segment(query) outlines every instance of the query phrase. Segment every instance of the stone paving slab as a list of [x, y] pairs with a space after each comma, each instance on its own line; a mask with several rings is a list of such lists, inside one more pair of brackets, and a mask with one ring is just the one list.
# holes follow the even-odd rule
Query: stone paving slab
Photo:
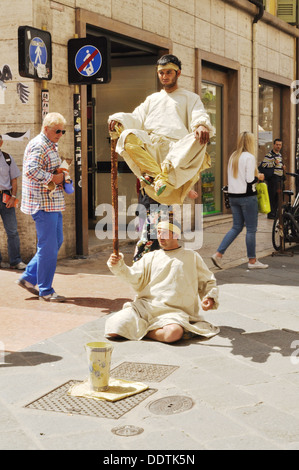
[[[0, 449], [88, 449], [110, 451], [110, 455], [141, 449], [148, 451], [160, 450], [197, 451], [218, 449], [299, 450], [299, 410], [298, 403], [299, 369], [298, 256], [271, 256], [271, 247], [268, 242], [268, 256], [262, 260], [270, 264], [268, 270], [249, 272], [246, 261], [223, 270], [214, 269], [220, 292], [220, 310], [204, 314], [205, 318], [220, 327], [220, 334], [208, 340], [196, 338], [170, 345], [144, 340], [137, 342], [123, 340], [113, 341], [112, 368], [126, 362], [175, 365], [179, 367], [163, 380], [149, 385], [158, 391], [118, 419], [101, 418], [29, 409], [25, 405], [70, 380], [85, 380], [88, 375], [84, 344], [92, 340], [100, 341], [104, 339], [105, 317], [120, 306], [124, 299], [131, 296], [132, 292], [108, 273], [106, 267], [107, 251], [86, 261], [69, 260], [59, 263], [56, 284], [70, 290], [74, 281], [81, 300], [77, 305], [56, 306], [43, 305], [43, 311], [36, 310], [36, 318], [42, 325], [42, 314], [45, 319], [45, 330], [41, 329], [39, 340], [9, 351], [5, 359], [0, 361]], [[168, 415], [154, 415], [149, 406], [154, 400], [172, 396], [192, 398], [193, 405], [190, 410]], [[25, 339], [32, 324], [28, 312], [28, 302], [21, 291], [16, 294], [15, 314], [23, 323]], [[143, 433], [128, 437], [114, 435], [112, 428], [122, 425], [142, 427]], [[81, 298], [92, 298], [96, 289], [98, 299], [107, 299], [106, 304], [90, 307]], [[14, 292], [10, 284], [19, 273], [10, 270], [4, 282], [8, 293]], [[59, 328], [59, 313], [63, 324], [66, 315], [81, 320]], [[215, 248], [211, 244], [204, 252], [204, 258], [208, 261]], [[45, 332], [52, 321], [58, 324], [57, 331]], [[12, 305], [1, 305], [0, 314], [5, 317], [3, 311]], [[124, 247], [125, 255], [130, 257], [132, 249]], [[238, 244], [239, 260], [245, 254]], [[79, 290], [83, 285], [85, 290], [84, 294]], [[231, 258], [229, 266], [236, 262]]]

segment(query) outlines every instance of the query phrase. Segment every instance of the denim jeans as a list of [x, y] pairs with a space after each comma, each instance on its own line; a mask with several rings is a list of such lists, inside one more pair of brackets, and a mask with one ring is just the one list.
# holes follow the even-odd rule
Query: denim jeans
[[[15, 208], [7, 208], [6, 205], [2, 201], [2, 193], [0, 196], [0, 213], [7, 236], [7, 240], [8, 254], [10, 265], [14, 266], [21, 262], [20, 249], [20, 241], [17, 228], [17, 221], [15, 212]], [[0, 252], [0, 261], [2, 261], [2, 257]]]
[[39, 290], [39, 296], [51, 295], [54, 291], [52, 284], [56, 268], [58, 252], [63, 242], [63, 221], [61, 212], [47, 212], [42, 210], [32, 215], [35, 222], [37, 235], [37, 251], [35, 255], [28, 264], [25, 271], [21, 277], [23, 279], [34, 285], [38, 284]]
[[249, 259], [256, 257], [256, 235], [258, 219], [258, 209], [257, 196], [250, 196], [244, 197], [229, 198], [233, 219], [233, 226], [229, 232], [224, 237], [217, 251], [222, 254], [223, 254], [239, 234], [242, 232], [244, 225], [246, 226], [246, 241], [247, 255]]

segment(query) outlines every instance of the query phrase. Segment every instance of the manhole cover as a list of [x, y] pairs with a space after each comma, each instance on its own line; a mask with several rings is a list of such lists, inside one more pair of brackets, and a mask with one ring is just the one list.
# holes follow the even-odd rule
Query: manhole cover
[[25, 406], [27, 408], [49, 411], [61, 412], [71, 414], [75, 414], [88, 416], [118, 419], [119, 418], [157, 391], [156, 389], [152, 389], [150, 388], [142, 392], [115, 402], [110, 402], [103, 400], [98, 400], [82, 397], [75, 397], [68, 395], [68, 391], [72, 385], [81, 382], [76, 380], [72, 380], [60, 386]]
[[157, 400], [149, 404], [149, 408], [152, 413], [160, 415], [167, 415], [179, 413], [191, 409], [193, 405], [193, 402], [191, 398], [183, 396], [168, 396], [170, 397], [165, 397]]
[[177, 369], [179, 368], [179, 366], [159, 364], [125, 362], [111, 370], [110, 376], [120, 378], [125, 380], [153, 382], [160, 382]]
[[121, 426], [113, 428], [112, 431], [115, 434], [121, 436], [127, 436], [125, 437], [134, 436], [140, 434], [145, 430], [142, 428], [131, 425], [124, 425], [126, 426]]

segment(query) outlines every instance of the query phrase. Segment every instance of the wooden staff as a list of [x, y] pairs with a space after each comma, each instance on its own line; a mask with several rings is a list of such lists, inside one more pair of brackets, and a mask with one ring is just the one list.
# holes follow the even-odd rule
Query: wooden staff
[[115, 150], [117, 141], [117, 137], [111, 136], [110, 134], [111, 144], [111, 179], [112, 201], [113, 212], [112, 217], [113, 241], [113, 253], [118, 256], [119, 252], [118, 227], [118, 167], [118, 156]]

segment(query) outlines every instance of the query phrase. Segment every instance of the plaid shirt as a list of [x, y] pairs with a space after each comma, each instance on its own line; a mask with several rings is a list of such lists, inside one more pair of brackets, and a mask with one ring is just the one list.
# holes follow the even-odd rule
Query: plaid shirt
[[40, 210], [48, 212], [59, 212], [65, 210], [65, 203], [63, 189], [57, 186], [51, 198], [49, 196], [49, 191], [47, 186], [50, 181], [55, 170], [60, 166], [61, 162], [58, 152], [58, 145], [52, 142], [42, 133], [41, 133], [29, 142], [25, 150], [23, 165], [22, 188], [22, 194], [21, 211], [27, 214], [33, 214]]

